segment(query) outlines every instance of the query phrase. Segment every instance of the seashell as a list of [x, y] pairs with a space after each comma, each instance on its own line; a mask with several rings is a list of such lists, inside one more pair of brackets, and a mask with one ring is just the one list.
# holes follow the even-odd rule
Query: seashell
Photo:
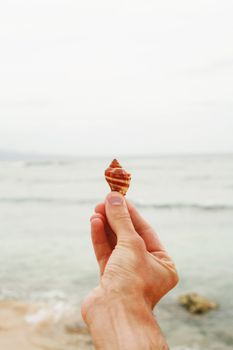
[[131, 174], [127, 173], [126, 170], [124, 170], [116, 158], [111, 163], [109, 167], [105, 170], [105, 178], [109, 185], [112, 191], [117, 191], [121, 193], [122, 195], [126, 195], [126, 193], [129, 187], [131, 178]]

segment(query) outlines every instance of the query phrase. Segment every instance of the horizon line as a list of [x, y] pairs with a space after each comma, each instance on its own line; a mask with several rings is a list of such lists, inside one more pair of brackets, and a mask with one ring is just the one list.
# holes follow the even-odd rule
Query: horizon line
[[89, 154], [91, 153], [83, 154], [79, 154], [67, 153], [63, 154], [59, 153], [42, 153], [36, 152], [18, 151], [12, 150], [0, 149], [0, 161], [2, 158], [7, 159], [17, 160], [17, 158], [23, 159], [24, 158], [31, 158], [29, 159], [35, 158], [35, 160], [45, 158], [104, 158], [111, 157], [116, 158], [137, 158], [141, 157], [146, 158], [156, 157], [189, 156], [228, 156], [233, 155], [233, 151], [218, 151], [186, 152], [169, 152], [147, 153], [134, 153], [124, 154], [120, 153], [116, 155], [115, 153], [109, 154], [110, 153], [104, 154]]

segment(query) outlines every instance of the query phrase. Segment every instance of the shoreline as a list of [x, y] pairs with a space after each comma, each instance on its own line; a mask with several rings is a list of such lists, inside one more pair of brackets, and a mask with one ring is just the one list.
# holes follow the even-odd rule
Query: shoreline
[[64, 304], [59, 302], [52, 305], [44, 303], [36, 303], [8, 300], [4, 300], [0, 302], [0, 348], [7, 350], [38, 350], [75, 350], [79, 349], [85, 350], [89, 350], [93, 349], [91, 338], [86, 327], [81, 319], [81, 314], [79, 317], [79, 310], [72, 311], [64, 306]]
[[[81, 317], [79, 305], [69, 304], [62, 301], [47, 302], [25, 301], [4, 299], [0, 301], [0, 349], [11, 350], [94, 350], [89, 332]], [[158, 308], [155, 314], [159, 320], [164, 334], [167, 340], [171, 350], [230, 350], [232, 335], [230, 327], [221, 329], [223, 336], [219, 339], [216, 335], [216, 329], [211, 330], [205, 326], [215, 318], [219, 319], [219, 309], [212, 311], [206, 315], [192, 314], [176, 303], [172, 301], [164, 307]], [[174, 315], [181, 321], [177, 323], [177, 321], [173, 316]]]

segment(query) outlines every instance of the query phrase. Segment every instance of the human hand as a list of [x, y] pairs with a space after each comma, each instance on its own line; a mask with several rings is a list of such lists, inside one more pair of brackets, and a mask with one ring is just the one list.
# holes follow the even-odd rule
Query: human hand
[[159, 300], [171, 289], [175, 286], [178, 281], [178, 276], [174, 264], [154, 231], [150, 226], [140, 215], [133, 205], [129, 202], [120, 194], [116, 192], [111, 192], [107, 197], [105, 203], [98, 204], [95, 210], [95, 214], [91, 218], [91, 232], [93, 245], [100, 270], [100, 283], [98, 287], [94, 289], [84, 301], [82, 305], [82, 315], [87, 324], [91, 323], [93, 319], [97, 305], [103, 306], [107, 301], [126, 305], [130, 304], [134, 310], [136, 305], [148, 315]]

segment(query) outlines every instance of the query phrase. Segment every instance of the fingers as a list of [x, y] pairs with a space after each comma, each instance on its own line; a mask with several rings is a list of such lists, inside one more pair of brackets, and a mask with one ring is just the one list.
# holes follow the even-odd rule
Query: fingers
[[91, 233], [92, 241], [97, 261], [98, 261], [101, 276], [103, 274], [105, 266], [108, 260], [108, 259], [112, 252], [112, 249], [108, 240], [108, 238], [105, 229], [105, 223], [104, 225], [105, 218], [100, 214], [95, 213], [90, 219], [91, 223]]
[[[126, 201], [131, 218], [135, 229], [138, 233], [143, 239], [146, 245], [146, 247], [149, 252], [160, 251], [165, 251], [164, 247], [160, 241], [158, 236], [153, 229], [147, 222], [139, 213], [132, 203], [127, 200]], [[102, 213], [100, 214], [105, 215], [105, 207], [104, 203], [101, 203], [96, 206], [95, 211], [98, 213]]]
[[130, 237], [130, 236], [135, 235], [135, 231], [128, 209], [125, 199], [120, 193], [114, 191], [110, 193], [109, 193], [107, 197], [106, 196], [105, 207], [105, 211], [108, 222], [113, 231], [116, 235], [119, 240]]
[[104, 202], [97, 204], [95, 208], [95, 212], [98, 213], [100, 213], [105, 216], [106, 215], [105, 212], [105, 206]]
[[165, 249], [161, 242], [158, 236], [154, 230], [140, 214], [131, 202], [127, 201], [127, 203], [131, 217], [133, 223], [136, 231], [138, 232], [143, 239], [149, 252], [160, 251], [165, 251]]
[[[115, 234], [111, 228], [107, 220], [106, 219], [105, 228], [112, 250], [115, 246], [117, 242], [117, 239]], [[100, 203], [95, 207], [95, 211], [96, 213], [100, 213], [102, 216], [106, 218], [105, 207], [105, 203]]]

